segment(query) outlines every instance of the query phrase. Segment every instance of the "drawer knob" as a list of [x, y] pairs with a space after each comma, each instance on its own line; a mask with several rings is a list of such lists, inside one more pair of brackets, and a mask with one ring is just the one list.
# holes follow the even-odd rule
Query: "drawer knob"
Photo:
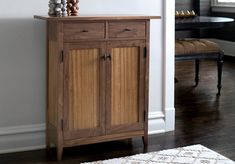
[[132, 30], [127, 28], [125, 29], [123, 30], [125, 31], [132, 31]]
[[82, 32], [88, 32], [88, 30], [82, 30]]

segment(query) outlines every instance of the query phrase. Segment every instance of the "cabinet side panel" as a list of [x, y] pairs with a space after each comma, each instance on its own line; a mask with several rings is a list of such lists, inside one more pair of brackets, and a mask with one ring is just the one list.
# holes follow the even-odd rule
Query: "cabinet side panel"
[[139, 67], [138, 60], [139, 62], [139, 48], [137, 47], [124, 47], [122, 48], [112, 48], [112, 77], [113, 75], [112, 84], [111, 103], [112, 107], [111, 116], [111, 125], [114, 125], [129, 124], [138, 122], [138, 116], [139, 112], [138, 105], [138, 95]]
[[50, 22], [48, 30], [49, 30], [48, 35], [49, 35], [48, 48], [48, 123], [49, 123], [55, 127], [57, 127], [58, 121], [57, 122], [58, 116], [58, 73], [59, 69], [58, 64], [58, 51], [57, 32], [57, 27], [55, 23]]
[[68, 110], [69, 130], [74, 131], [74, 130], [94, 128], [98, 127], [100, 122], [99, 117], [99, 80], [99, 49], [96, 48], [92, 49], [88, 49], [70, 50], [68, 57], [69, 65], [68, 73], [69, 77], [68, 89]]

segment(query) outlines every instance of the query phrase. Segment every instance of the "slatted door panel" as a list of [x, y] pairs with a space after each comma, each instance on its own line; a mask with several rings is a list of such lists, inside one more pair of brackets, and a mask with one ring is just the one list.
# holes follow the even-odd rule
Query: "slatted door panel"
[[110, 95], [106, 97], [107, 111], [106, 109], [107, 117], [106, 133], [115, 133], [133, 131], [139, 130], [143, 130], [144, 108], [144, 90], [145, 70], [144, 43], [140, 41], [135, 41], [131, 42], [129, 41], [127, 42], [118, 42], [120, 43], [112, 42], [109, 45], [109, 50], [111, 53], [111, 60], [107, 62], [108, 79], [110, 79], [107, 83], [107, 87], [110, 91]]
[[111, 125], [130, 124], [138, 121], [138, 81], [139, 74], [138, 76], [139, 68], [138, 60], [139, 58], [138, 50], [139, 51], [138, 47], [128, 47], [124, 48], [112, 48], [113, 59], [112, 60], [112, 86], [111, 103], [112, 112], [111, 115]]
[[105, 107], [104, 94], [105, 86], [104, 88], [105, 65], [102, 59], [102, 55], [104, 50], [104, 46], [100, 43], [91, 43], [89, 44], [78, 44], [80, 45], [72, 44], [66, 44], [65, 65], [65, 73], [64, 71], [65, 79], [65, 98], [64, 96], [65, 104], [65, 122], [64, 135], [65, 139], [71, 139], [97, 136], [104, 133], [104, 113]]

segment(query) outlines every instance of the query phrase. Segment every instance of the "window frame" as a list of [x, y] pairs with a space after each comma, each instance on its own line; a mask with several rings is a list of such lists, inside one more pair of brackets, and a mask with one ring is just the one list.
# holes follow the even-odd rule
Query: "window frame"
[[234, 8], [235, 6], [235, 2], [218, 2], [218, 0], [211, 0], [211, 6], [214, 7], [212, 6], [219, 7], [227, 7], [232, 8], [230, 7]]

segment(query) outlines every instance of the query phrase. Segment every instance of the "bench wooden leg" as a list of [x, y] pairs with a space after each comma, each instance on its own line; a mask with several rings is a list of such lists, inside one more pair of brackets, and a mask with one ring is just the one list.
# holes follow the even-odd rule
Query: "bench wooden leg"
[[198, 85], [199, 81], [199, 61], [197, 58], [195, 61], [195, 87]]
[[218, 86], [217, 84], [218, 91], [217, 95], [220, 96], [221, 89], [222, 87], [221, 83], [222, 75], [223, 60], [223, 53], [221, 53], [221, 55], [217, 61], [218, 76]]

